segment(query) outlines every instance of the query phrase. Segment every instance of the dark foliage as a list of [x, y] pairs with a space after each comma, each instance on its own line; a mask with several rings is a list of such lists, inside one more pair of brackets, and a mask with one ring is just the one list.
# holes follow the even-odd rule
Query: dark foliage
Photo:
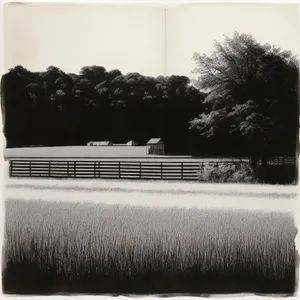
[[271, 155], [280, 155], [284, 153], [295, 154], [298, 143], [299, 116], [298, 105], [298, 87], [299, 75], [298, 58], [289, 51], [284, 51], [277, 47], [267, 44], [261, 45], [250, 35], [236, 33], [231, 38], [225, 37], [224, 43], [215, 42], [215, 48], [210, 56], [195, 53], [194, 58], [197, 67], [193, 72], [199, 76], [196, 85], [199, 89], [210, 91], [203, 103], [207, 109], [196, 118], [191, 121], [191, 127], [198, 129], [201, 135], [211, 138], [226, 139], [230, 136], [234, 136], [242, 143], [246, 144], [248, 154], [252, 159], [254, 167], [257, 159], [266, 159]]
[[2, 78], [2, 93], [3, 103], [2, 107], [5, 118], [4, 132], [7, 140], [7, 147], [14, 147], [38, 145], [82, 145], [91, 140], [111, 140], [116, 143], [120, 143], [134, 140], [140, 144], [144, 144], [152, 137], [162, 137], [165, 143], [167, 152], [175, 153], [186, 152], [198, 152], [196, 140], [199, 140], [197, 133], [189, 131], [189, 120], [201, 112], [201, 107], [205, 94], [190, 85], [188, 78], [183, 76], [174, 76], [166, 77], [160, 76], [156, 78], [144, 76], [138, 73], [132, 73], [124, 75], [118, 70], [107, 71], [102, 67], [94, 66], [82, 68], [79, 75], [73, 74], [67, 74], [55, 67], [49, 67], [46, 72], [33, 73], [18, 65]]

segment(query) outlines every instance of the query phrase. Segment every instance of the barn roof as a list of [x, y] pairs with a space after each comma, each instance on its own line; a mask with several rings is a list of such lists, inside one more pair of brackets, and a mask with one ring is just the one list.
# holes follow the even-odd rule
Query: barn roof
[[108, 145], [113, 143], [110, 141], [92, 141], [93, 144], [102, 145]]
[[151, 138], [147, 143], [147, 145], [152, 145], [157, 144], [161, 141], [163, 140], [160, 138]]

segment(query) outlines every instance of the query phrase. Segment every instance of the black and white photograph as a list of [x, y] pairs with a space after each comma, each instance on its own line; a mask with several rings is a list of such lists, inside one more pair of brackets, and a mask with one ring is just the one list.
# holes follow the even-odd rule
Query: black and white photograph
[[4, 232], [2, 250], [2, 290], [4, 295], [183, 295], [198, 296], [240, 294], [295, 296], [297, 287], [298, 255], [296, 248], [297, 227], [295, 218], [297, 205], [299, 131], [299, 9], [297, 3], [195, 3], [175, 5], [138, 5], [22, 3], [10, 2], [3, 5], [3, 25], [4, 71], [1, 81], [1, 102], [4, 143]]

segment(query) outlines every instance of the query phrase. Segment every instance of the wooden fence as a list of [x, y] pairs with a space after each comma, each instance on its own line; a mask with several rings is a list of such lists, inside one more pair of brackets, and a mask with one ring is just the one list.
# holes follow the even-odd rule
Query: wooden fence
[[[217, 167], [222, 162], [218, 161], [203, 162], [187, 161], [183, 162], [177, 161], [86, 161], [71, 161], [53, 160], [49, 161], [41, 160], [10, 160], [10, 168], [9, 172], [11, 177], [43, 177], [66, 178], [109, 178], [132, 179], [147, 179], [151, 180], [155, 179], [172, 180], [197, 180], [207, 164]], [[229, 164], [233, 164], [237, 162], [226, 162]]]
[[[156, 179], [165, 180], [198, 180], [203, 171], [206, 166], [212, 166], [217, 168], [222, 164], [230, 165], [239, 163], [248, 164], [248, 161], [204, 161], [200, 162], [194, 161], [173, 161], [169, 160], [159, 161], [132, 161], [126, 160], [122, 161], [114, 160], [91, 161], [87, 160], [76, 161], [54, 160], [37, 160], [20, 159], [16, 160], [10, 160], [10, 164], [9, 173], [10, 177], [42, 177], [65, 178], [104, 178], [111, 179], [115, 178], [124, 179], [145, 179], [152, 180]], [[290, 165], [296, 163], [290, 159], [279, 158], [269, 162], [270, 165]]]
[[[284, 157], [272, 157], [268, 159], [268, 165], [286, 166], [295, 166], [296, 164], [296, 156], [294, 157], [286, 156], [282, 156]], [[261, 162], [260, 163], [261, 165]]]

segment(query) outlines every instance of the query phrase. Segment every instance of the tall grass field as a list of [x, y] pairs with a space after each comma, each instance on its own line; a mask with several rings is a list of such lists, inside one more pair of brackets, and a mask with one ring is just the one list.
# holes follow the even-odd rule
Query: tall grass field
[[3, 293], [10, 294], [96, 293], [103, 294], [154, 294], [175, 293], [179, 294], [236, 293], [244, 292], [259, 293], [274, 293], [293, 294], [295, 287], [296, 257], [294, 240], [296, 232], [292, 215], [288, 213], [233, 210], [207, 210], [195, 208], [156, 208], [108, 204], [66, 203], [39, 201], [28, 201], [6, 200], [5, 240], [3, 251]]

